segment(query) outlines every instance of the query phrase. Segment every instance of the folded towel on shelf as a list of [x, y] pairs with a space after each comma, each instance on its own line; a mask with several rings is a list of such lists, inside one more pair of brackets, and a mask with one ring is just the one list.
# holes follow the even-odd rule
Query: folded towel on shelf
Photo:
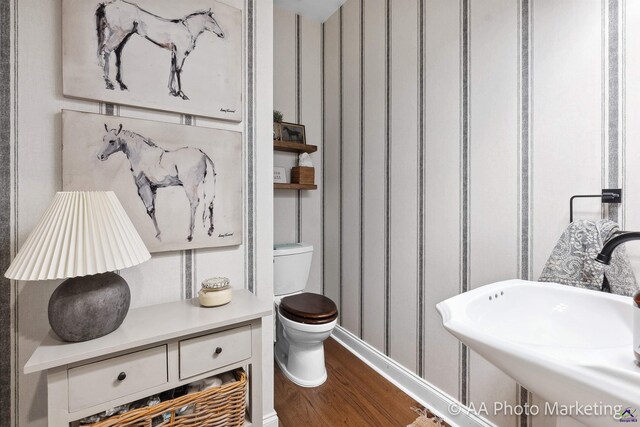
[[605, 244], [619, 229], [618, 223], [608, 220], [576, 220], [568, 226], [556, 244], [540, 276], [539, 281], [544, 282], [554, 282], [592, 290], [602, 290], [605, 274], [612, 293], [631, 297], [638, 288], [624, 245], [619, 246], [613, 253], [610, 265], [606, 266], [595, 261], [596, 256]]

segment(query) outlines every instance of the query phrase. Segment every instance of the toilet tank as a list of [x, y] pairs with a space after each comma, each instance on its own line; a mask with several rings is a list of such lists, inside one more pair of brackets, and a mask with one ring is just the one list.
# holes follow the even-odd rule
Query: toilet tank
[[274, 246], [274, 295], [283, 295], [303, 291], [306, 286], [308, 279], [310, 270], [313, 251], [313, 246], [305, 243], [293, 243], [289, 244], [280, 244]]

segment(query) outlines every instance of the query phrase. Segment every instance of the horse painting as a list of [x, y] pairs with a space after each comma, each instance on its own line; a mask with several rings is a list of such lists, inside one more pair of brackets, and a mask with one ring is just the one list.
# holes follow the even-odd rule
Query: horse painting
[[107, 89], [113, 90], [114, 86], [110, 78], [109, 66], [111, 53], [115, 53], [117, 70], [116, 75], [116, 80], [121, 90], [128, 90], [122, 78], [122, 51], [132, 35], [137, 34], [159, 47], [171, 51], [170, 75], [168, 86], [169, 94], [187, 100], [189, 99], [182, 90], [181, 75], [185, 60], [190, 53], [195, 49], [198, 37], [205, 31], [213, 32], [220, 38], [224, 38], [225, 34], [217, 22], [211, 10], [194, 12], [180, 19], [167, 19], [151, 13], [126, 0], [114, 0], [99, 4], [95, 12], [96, 26], [98, 41], [97, 53], [100, 65], [103, 69], [105, 85]]
[[178, 186], [182, 187], [188, 199], [190, 208], [190, 222], [188, 230], [187, 241], [192, 242], [195, 222], [196, 211], [202, 202], [204, 208], [202, 216], [203, 225], [208, 228], [208, 235], [212, 236], [214, 229], [214, 221], [213, 217], [216, 179], [214, 163], [204, 152], [199, 149], [187, 147], [169, 151], [162, 148], [149, 139], [131, 131], [122, 129], [122, 124], [116, 129], [110, 129], [104, 124], [106, 133], [103, 138], [103, 145], [97, 156], [100, 161], [106, 161], [113, 153], [122, 152], [130, 162], [130, 169], [137, 187], [137, 191], [156, 230], [156, 238], [161, 241], [161, 232], [156, 217], [156, 193], [159, 188]]
[[302, 132], [300, 131], [287, 126], [282, 127], [283, 133], [287, 133], [288, 137], [287, 138], [288, 140], [295, 141], [302, 140]]

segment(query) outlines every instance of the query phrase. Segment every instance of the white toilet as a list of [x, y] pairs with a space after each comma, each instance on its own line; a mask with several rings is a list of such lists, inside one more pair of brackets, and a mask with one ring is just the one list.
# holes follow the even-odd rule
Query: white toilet
[[335, 303], [330, 299], [322, 295], [303, 292], [308, 279], [313, 251], [313, 246], [302, 243], [279, 245], [274, 246], [274, 286], [276, 317], [276, 335], [275, 358], [282, 372], [293, 382], [304, 387], [315, 387], [325, 383], [327, 376], [325, 366], [323, 342], [330, 336], [336, 324], [338, 313]]

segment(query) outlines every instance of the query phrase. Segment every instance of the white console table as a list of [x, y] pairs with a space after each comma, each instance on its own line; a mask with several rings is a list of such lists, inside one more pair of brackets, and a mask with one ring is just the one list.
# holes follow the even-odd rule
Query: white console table
[[50, 331], [25, 365], [24, 370], [26, 374], [42, 371], [47, 372], [49, 426], [58, 427], [118, 405], [133, 401], [204, 378], [240, 367], [249, 366], [249, 407], [246, 425], [262, 426], [262, 328], [273, 327], [264, 323], [264, 317], [272, 314], [273, 302], [261, 300], [247, 290], [234, 291], [232, 302], [224, 306], [213, 308], [200, 307], [196, 299], [131, 309], [121, 327], [109, 335], [89, 341], [77, 343], [62, 342]]

